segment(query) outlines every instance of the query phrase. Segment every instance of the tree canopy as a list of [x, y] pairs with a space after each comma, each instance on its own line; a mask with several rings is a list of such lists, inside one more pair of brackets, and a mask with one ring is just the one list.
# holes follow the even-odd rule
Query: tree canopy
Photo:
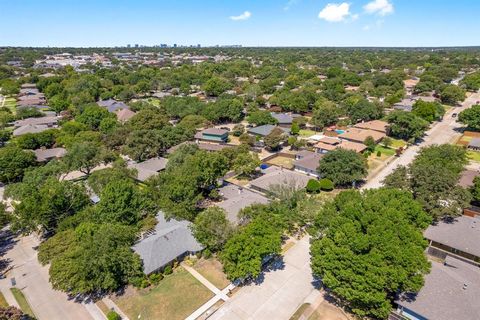
[[340, 148], [327, 153], [320, 161], [317, 171], [322, 178], [326, 178], [332, 181], [337, 186], [350, 186], [355, 182], [361, 182], [367, 175], [367, 164], [366, 159], [361, 155], [353, 151]]

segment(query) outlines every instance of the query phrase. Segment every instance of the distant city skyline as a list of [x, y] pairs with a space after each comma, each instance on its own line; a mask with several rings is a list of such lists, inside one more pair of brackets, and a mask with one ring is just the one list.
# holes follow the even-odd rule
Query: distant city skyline
[[68, 1], [50, 0], [0, 0], [3, 15], [0, 21], [0, 46], [69, 47], [124, 47], [128, 44], [148, 46], [167, 44], [212, 46], [219, 45], [265, 46], [348, 47], [354, 46], [369, 47], [419, 47], [480, 46], [478, 34], [480, 23], [477, 16], [480, 9], [480, 2], [468, 0], [449, 1], [445, 0], [424, 0], [420, 1], [390, 0], [316, 1], [312, 0], [216, 1], [210, 0], [202, 1], [186, 0], [182, 1], [148, 0], [72, 0]]

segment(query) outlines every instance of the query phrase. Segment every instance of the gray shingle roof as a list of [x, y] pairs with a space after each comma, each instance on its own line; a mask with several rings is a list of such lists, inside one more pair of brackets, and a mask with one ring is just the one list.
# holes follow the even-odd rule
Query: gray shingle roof
[[[272, 130], [278, 126], [268, 124], [267, 125], [263, 125], [252, 128], [249, 128], [248, 131], [249, 133], [258, 135], [262, 136], [266, 136], [271, 133]], [[289, 130], [284, 128], [278, 127], [280, 128], [286, 132], [290, 131]]]
[[468, 146], [471, 147], [480, 148], [480, 138], [474, 138], [469, 142]]
[[152, 176], [156, 175], [159, 171], [164, 170], [168, 161], [169, 160], [165, 158], [160, 157], [154, 158], [138, 163], [129, 164], [127, 168], [132, 168], [137, 170], [137, 179], [141, 181], [145, 181]]
[[320, 154], [312, 152], [306, 151], [307, 152], [297, 153], [297, 157], [298, 156], [300, 155], [300, 159], [294, 161], [294, 166], [298, 166], [299, 167], [304, 168], [315, 171], [318, 168], [320, 159], [323, 157], [323, 154]]
[[292, 123], [294, 118], [298, 117], [300, 115], [285, 113], [278, 113], [272, 112], [271, 114], [273, 118], [275, 118], [278, 122], [280, 124], [290, 124]]
[[[437, 320], [467, 320], [480, 319], [480, 305], [478, 298], [480, 295], [480, 268], [451, 257], [447, 257], [445, 265], [438, 262], [432, 262], [432, 271], [426, 276], [424, 286], [416, 296], [405, 294], [397, 301], [398, 304], [428, 319]], [[468, 286], [464, 289], [465, 284]]]
[[300, 173], [285, 169], [272, 170], [273, 169], [264, 175], [258, 178], [251, 181], [250, 184], [253, 187], [260, 190], [271, 191], [272, 186], [280, 185], [289, 186], [293, 186], [297, 189], [302, 189], [306, 186], [311, 177], [305, 175]]
[[480, 217], [459, 216], [452, 223], [441, 221], [436, 225], [429, 226], [424, 233], [425, 238], [448, 246], [476, 256], [480, 256]]
[[38, 149], [34, 150], [38, 163], [39, 162], [47, 161], [47, 160], [55, 158], [59, 158], [63, 157], [66, 153], [66, 149], [62, 148], [52, 148], [50, 149]]
[[129, 106], [124, 103], [125, 102], [118, 101], [111, 99], [107, 99], [109, 100], [102, 100], [97, 102], [98, 105], [106, 108], [110, 112], [114, 112], [121, 109], [129, 109]]
[[149, 274], [165, 266], [176, 258], [180, 257], [186, 253], [193, 252], [198, 252], [204, 248], [196, 240], [192, 234], [190, 228], [191, 223], [187, 221], [178, 221], [174, 219], [166, 220], [162, 211], [157, 214], [157, 224], [153, 233], [137, 243], [133, 246], [133, 250], [142, 257], [144, 273]]
[[54, 125], [58, 123], [59, 117], [53, 116], [45, 116], [47, 117], [29, 118], [24, 119], [20, 120], [17, 120], [14, 124], [15, 127], [20, 127], [28, 125]]
[[13, 136], [18, 136], [29, 133], [39, 133], [47, 130], [51, 128], [46, 125], [33, 125], [29, 124], [16, 128], [13, 132]]
[[226, 211], [228, 220], [233, 223], [238, 223], [238, 219], [237, 214], [243, 209], [251, 205], [256, 204], [267, 204], [270, 200], [262, 195], [244, 188], [241, 188], [237, 186], [232, 184], [228, 184], [218, 190], [220, 195], [221, 195], [226, 199], [217, 205], [218, 207], [222, 208]]

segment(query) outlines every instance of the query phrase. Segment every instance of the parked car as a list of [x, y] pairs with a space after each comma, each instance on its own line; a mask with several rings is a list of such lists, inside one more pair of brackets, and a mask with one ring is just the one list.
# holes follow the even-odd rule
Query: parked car
[[452, 118], [456, 118], [457, 117], [457, 113], [453, 113], [452, 116]]

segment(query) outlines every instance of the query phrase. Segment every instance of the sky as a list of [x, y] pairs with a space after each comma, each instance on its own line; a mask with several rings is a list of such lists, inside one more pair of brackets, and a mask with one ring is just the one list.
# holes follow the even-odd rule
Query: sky
[[353, 0], [346, 2], [339, 0], [216, 0], [13, 0], [0, 0], [0, 46], [103, 47], [111, 46], [172, 44], [209, 46], [217, 45], [270, 46], [385, 46], [389, 47], [410, 46], [480, 46], [480, 0]]

